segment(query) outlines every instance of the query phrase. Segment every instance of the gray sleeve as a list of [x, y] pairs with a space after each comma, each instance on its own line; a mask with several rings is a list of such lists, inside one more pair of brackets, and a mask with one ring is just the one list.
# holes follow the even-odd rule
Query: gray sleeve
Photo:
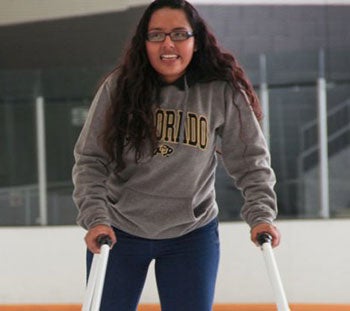
[[276, 195], [273, 189], [276, 181], [274, 173], [270, 165], [270, 156], [266, 142], [260, 126], [250, 106], [247, 102], [247, 98], [244, 93], [237, 92], [234, 96], [229, 86], [226, 92], [226, 111], [225, 122], [221, 130], [221, 146], [223, 163], [228, 173], [234, 180], [237, 187], [241, 191], [244, 198], [244, 204], [241, 210], [241, 215], [251, 228], [260, 223], [272, 223], [277, 215], [277, 210]]
[[72, 177], [74, 186], [73, 199], [78, 209], [77, 223], [84, 228], [88, 229], [98, 224], [110, 225], [109, 216], [107, 206], [107, 194], [106, 183], [110, 173], [107, 154], [105, 153], [99, 140], [102, 132], [106, 110], [110, 102], [109, 84], [105, 81], [96, 94], [89, 110], [88, 116], [75, 146], [74, 151], [75, 162], [72, 172]]

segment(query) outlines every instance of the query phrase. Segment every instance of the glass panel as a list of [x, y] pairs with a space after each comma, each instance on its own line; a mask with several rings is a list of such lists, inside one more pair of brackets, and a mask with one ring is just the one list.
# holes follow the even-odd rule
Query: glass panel
[[217, 168], [216, 175], [216, 182], [215, 186], [216, 190], [217, 201], [220, 213], [219, 214], [219, 219], [222, 221], [229, 221], [237, 219], [240, 219], [240, 211], [243, 204], [243, 198], [240, 192], [235, 187], [232, 179], [229, 177], [220, 160]]
[[350, 84], [332, 84], [328, 89], [328, 140], [329, 162], [329, 178], [330, 198], [331, 216], [342, 217], [350, 217], [350, 201], [349, 192], [350, 170], [348, 169], [350, 166]]
[[48, 222], [52, 225], [62, 225], [75, 224], [77, 210], [72, 199], [73, 184], [71, 178], [71, 171], [74, 163], [73, 150], [76, 141], [84, 123], [91, 101], [92, 96], [98, 85], [99, 80], [107, 70], [104, 68], [73, 68], [68, 69], [62, 68], [42, 71], [42, 89], [45, 97], [46, 139], [47, 178], [48, 190]]
[[[107, 72], [107, 68], [91, 68], [53, 69], [42, 72], [34, 71], [0, 71], [0, 136], [1, 146], [0, 161], [6, 165], [0, 165], [0, 225], [39, 225], [39, 206], [37, 160], [35, 99], [39, 91], [43, 95], [45, 103], [45, 115], [48, 205], [48, 225], [74, 224], [77, 211], [71, 197], [73, 188], [71, 180], [71, 171], [73, 163], [73, 147], [80, 132], [92, 97], [100, 79]], [[272, 162], [278, 181], [276, 187], [281, 218], [319, 217], [319, 194], [317, 108], [317, 85], [318, 51], [301, 53], [278, 53], [266, 55], [270, 113], [270, 139]], [[350, 99], [349, 64], [350, 53], [330, 51], [326, 56], [328, 113], [330, 206], [332, 217], [350, 216], [350, 202], [348, 198], [348, 185], [350, 170], [344, 169], [350, 166], [349, 127], [350, 122], [349, 103]], [[221, 220], [238, 220], [243, 199], [220, 164], [217, 170], [216, 188]], [[259, 82], [260, 72], [258, 55], [246, 55], [242, 63], [247, 73], [259, 90]]]
[[0, 206], [1, 212], [0, 225], [28, 225], [36, 223], [38, 216], [38, 195], [37, 180], [36, 145], [35, 118], [35, 107], [32, 100], [8, 100], [0, 101], [0, 136], [1, 146], [0, 161], [4, 164], [0, 166]]
[[49, 224], [57, 225], [62, 224], [74, 224], [77, 210], [73, 202], [72, 197], [73, 185], [71, 179], [71, 170], [74, 163], [73, 150], [74, 146], [86, 117], [90, 101], [84, 100], [69, 100], [65, 101], [57, 100], [50, 100], [46, 102], [46, 146], [47, 150], [46, 154], [47, 158], [48, 204], [48, 214]]
[[300, 215], [312, 217], [318, 216], [318, 202], [314, 202], [318, 197], [318, 174], [313, 174], [319, 155], [311, 152], [318, 141], [317, 131], [312, 127], [310, 131], [310, 124], [314, 124], [317, 117], [316, 91], [316, 87], [296, 87], [294, 88], [280, 88], [270, 90], [270, 136], [272, 165], [276, 173], [277, 178], [276, 193], [277, 191], [279, 209], [282, 216], [296, 216]]

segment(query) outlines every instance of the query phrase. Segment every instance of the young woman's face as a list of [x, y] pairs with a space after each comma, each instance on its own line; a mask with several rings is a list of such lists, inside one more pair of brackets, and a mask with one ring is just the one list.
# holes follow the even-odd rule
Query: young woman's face
[[[178, 79], [182, 75], [183, 75], [192, 58], [195, 48], [195, 38], [192, 36], [182, 41], [173, 41], [168, 34], [162, 42], [152, 42], [146, 39], [146, 49], [149, 60], [152, 66], [159, 74], [166, 83], [171, 83]], [[179, 9], [163, 8], [154, 12], [150, 20], [148, 27], [148, 33], [150, 34], [160, 32], [169, 33], [175, 31], [184, 31], [191, 32], [193, 31], [184, 12]]]

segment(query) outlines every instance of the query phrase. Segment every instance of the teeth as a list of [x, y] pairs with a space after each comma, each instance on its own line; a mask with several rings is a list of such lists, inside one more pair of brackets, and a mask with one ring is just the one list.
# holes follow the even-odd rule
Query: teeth
[[176, 59], [178, 56], [174, 54], [169, 54], [167, 55], [161, 55], [161, 58], [164, 59]]

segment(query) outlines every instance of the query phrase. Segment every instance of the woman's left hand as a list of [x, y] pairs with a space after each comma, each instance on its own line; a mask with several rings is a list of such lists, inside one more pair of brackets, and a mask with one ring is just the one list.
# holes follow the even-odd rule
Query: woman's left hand
[[276, 247], [279, 245], [281, 237], [280, 233], [276, 226], [266, 223], [262, 223], [257, 225], [251, 229], [251, 238], [252, 242], [259, 246], [257, 239], [260, 233], [267, 233], [272, 236], [272, 241], [271, 243], [272, 247]]

